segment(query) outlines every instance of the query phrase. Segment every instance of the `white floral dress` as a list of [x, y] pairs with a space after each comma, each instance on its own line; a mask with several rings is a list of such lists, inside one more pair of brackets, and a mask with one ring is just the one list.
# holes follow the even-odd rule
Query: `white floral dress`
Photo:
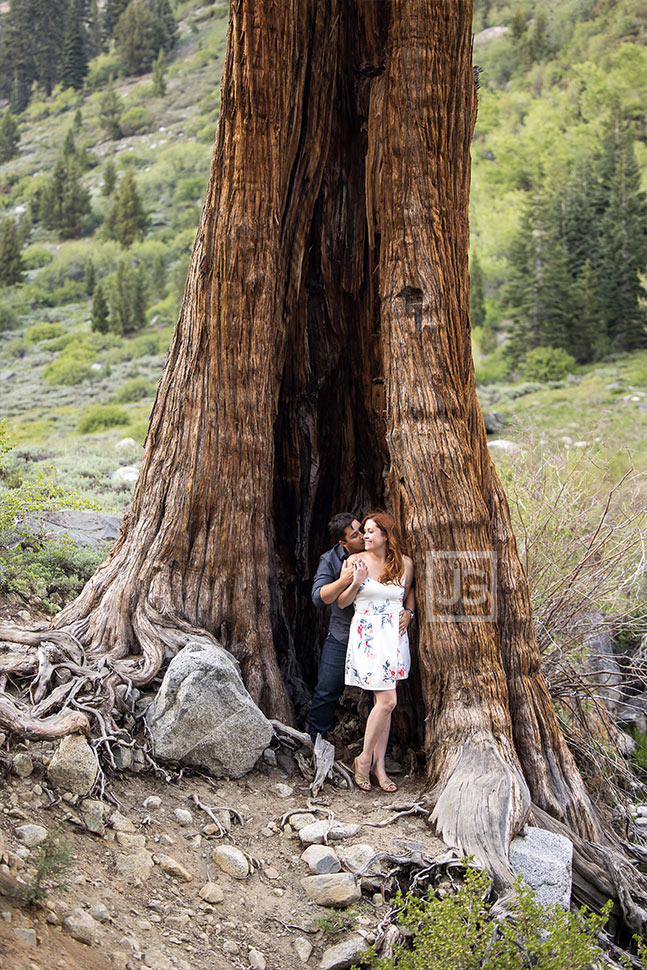
[[398, 680], [407, 679], [410, 667], [410, 656], [408, 634], [399, 635], [399, 622], [404, 596], [404, 587], [394, 584], [386, 584], [367, 578], [359, 588], [354, 603], [354, 616], [351, 623], [345, 670], [345, 684], [375, 691], [394, 689]]

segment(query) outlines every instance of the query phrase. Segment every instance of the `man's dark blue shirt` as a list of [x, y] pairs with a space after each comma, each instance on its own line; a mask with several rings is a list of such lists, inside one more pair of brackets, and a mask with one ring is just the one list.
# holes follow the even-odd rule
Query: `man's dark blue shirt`
[[[343, 562], [347, 557], [346, 549], [338, 542], [334, 547], [321, 556], [313, 584], [311, 597], [314, 605], [319, 608], [326, 605], [321, 598], [320, 592], [322, 587], [337, 580], [341, 572]], [[341, 610], [334, 601], [330, 606], [329, 634], [342, 643], [347, 643], [349, 635], [350, 625], [353, 617], [354, 609], [352, 604]]]

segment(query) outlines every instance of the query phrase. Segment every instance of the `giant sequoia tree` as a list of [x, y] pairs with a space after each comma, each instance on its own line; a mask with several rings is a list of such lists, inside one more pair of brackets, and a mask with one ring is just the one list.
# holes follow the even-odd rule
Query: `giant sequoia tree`
[[[154, 407], [138, 484], [118, 543], [79, 597], [56, 618], [38, 659], [23, 654], [23, 669], [35, 675], [37, 710], [29, 712], [7, 696], [0, 703], [0, 724], [30, 736], [52, 736], [93, 725], [61, 687], [56, 706], [47, 700], [54, 650], [103, 669], [100, 716], [107, 725], [118, 679], [146, 685], [159, 672], [167, 648], [174, 651], [198, 631], [206, 631], [237, 655], [251, 694], [264, 710], [285, 721], [300, 715], [313, 620], [304, 593], [325, 538], [324, 525], [331, 511], [387, 503], [403, 526], [418, 572], [418, 666], [407, 703], [410, 733], [423, 735], [434, 820], [446, 840], [474, 854], [505, 880], [508, 842], [530, 816], [532, 806], [590, 840], [600, 838], [598, 820], [564, 741], [540, 669], [526, 580], [520, 564], [504, 494], [489, 456], [475, 388], [470, 346], [468, 252], [470, 145], [477, 107], [471, 60], [470, 0], [281, 0], [234, 0], [231, 15], [218, 133], [210, 177], [181, 312]], [[493, 600], [467, 611], [458, 601], [439, 614], [431, 567], [458, 553], [463, 572], [496, 560], [497, 622], [486, 620]], [[43, 636], [12, 632], [13, 643], [39, 644]]]

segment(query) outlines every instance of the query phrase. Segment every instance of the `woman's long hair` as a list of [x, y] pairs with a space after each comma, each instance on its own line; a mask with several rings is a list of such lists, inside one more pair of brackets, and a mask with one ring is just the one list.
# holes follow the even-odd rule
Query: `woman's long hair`
[[387, 538], [386, 551], [386, 556], [383, 570], [378, 581], [387, 584], [402, 584], [404, 573], [404, 566], [403, 557], [404, 553], [403, 542], [398, 528], [393, 518], [388, 512], [378, 511], [365, 515], [361, 524], [362, 532], [367, 521], [372, 520]]

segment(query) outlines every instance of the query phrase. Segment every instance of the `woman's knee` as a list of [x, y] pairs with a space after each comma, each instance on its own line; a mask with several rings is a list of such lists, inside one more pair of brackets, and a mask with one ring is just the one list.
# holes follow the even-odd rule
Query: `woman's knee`
[[388, 690], [384, 691], [376, 692], [376, 704], [380, 706], [380, 708], [386, 712], [390, 712], [394, 710], [397, 704], [396, 690]]

